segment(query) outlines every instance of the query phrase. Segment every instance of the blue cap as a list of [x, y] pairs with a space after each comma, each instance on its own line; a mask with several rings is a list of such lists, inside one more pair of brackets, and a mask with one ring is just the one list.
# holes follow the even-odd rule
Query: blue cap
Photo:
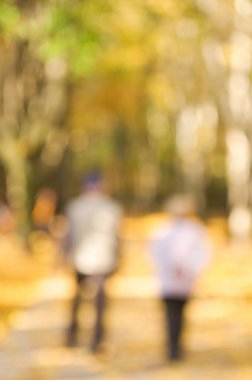
[[101, 172], [97, 171], [98, 170], [95, 170], [88, 172], [84, 177], [82, 184], [87, 187], [91, 187], [99, 185], [102, 182], [103, 178]]

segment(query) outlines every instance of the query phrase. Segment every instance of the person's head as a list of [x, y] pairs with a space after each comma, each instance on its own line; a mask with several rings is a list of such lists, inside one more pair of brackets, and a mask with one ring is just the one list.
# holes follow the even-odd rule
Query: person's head
[[93, 171], [89, 171], [84, 177], [82, 181], [82, 188], [86, 191], [102, 191], [103, 189], [104, 181], [103, 176], [101, 172], [97, 170], [91, 170]]
[[171, 197], [166, 201], [165, 206], [164, 208], [167, 213], [174, 217], [178, 218], [182, 218], [190, 215], [195, 214], [196, 210], [195, 200], [193, 196], [189, 194], [175, 194], [175, 195]]

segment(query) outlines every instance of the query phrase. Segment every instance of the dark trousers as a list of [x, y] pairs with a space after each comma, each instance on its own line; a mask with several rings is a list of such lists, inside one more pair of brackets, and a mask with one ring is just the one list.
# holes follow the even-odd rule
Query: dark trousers
[[99, 344], [102, 340], [104, 333], [103, 319], [105, 304], [105, 292], [104, 288], [105, 280], [106, 276], [102, 275], [96, 276], [90, 276], [76, 272], [77, 291], [72, 303], [71, 317], [70, 321], [70, 325], [68, 330], [67, 343], [70, 347], [76, 344], [76, 341], [78, 329], [77, 317], [79, 308], [81, 304], [81, 286], [84, 281], [84, 283], [90, 278], [94, 280], [97, 286], [97, 289], [95, 297], [95, 311], [96, 313], [93, 332], [91, 341], [90, 346], [91, 351], [95, 352]]
[[184, 325], [184, 309], [188, 299], [180, 299], [167, 297], [163, 299], [165, 310], [165, 317], [167, 341], [167, 349], [170, 359], [179, 359], [181, 354], [181, 346], [180, 348], [181, 335]]

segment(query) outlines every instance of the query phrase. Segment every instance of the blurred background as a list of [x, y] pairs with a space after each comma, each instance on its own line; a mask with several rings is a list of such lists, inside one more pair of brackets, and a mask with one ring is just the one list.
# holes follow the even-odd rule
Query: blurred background
[[[207, 358], [212, 353], [217, 369], [211, 368], [209, 378], [214, 379], [220, 369], [230, 378], [251, 379], [252, 327], [248, 318], [252, 285], [249, 269], [251, 264], [251, 148], [252, 96], [251, 85], [252, 63], [252, 30], [251, 25], [252, 5], [250, 0], [127, 0], [1, 0], [0, 5], [0, 201], [0, 256], [1, 332], [4, 340], [7, 331], [14, 329], [13, 312], [35, 304], [34, 290], [44, 299], [49, 295], [67, 302], [72, 294], [71, 274], [67, 268], [62, 269], [58, 263], [61, 249], [61, 240], [68, 229], [63, 214], [66, 203], [79, 192], [80, 180], [89, 169], [97, 168], [105, 173], [109, 190], [125, 207], [125, 219], [122, 231], [124, 241], [122, 270], [112, 280], [107, 292], [120, 304], [121, 300], [140, 297], [154, 319], [160, 317], [153, 297], [155, 292], [150, 269], [144, 257], [145, 245], [152, 228], [164, 218], [160, 210], [165, 199], [178, 191], [192, 192], [197, 197], [200, 216], [206, 221], [213, 244], [213, 264], [197, 289], [198, 300], [187, 317], [206, 331], [204, 319], [208, 315], [209, 340], [195, 334], [188, 340], [205, 349], [205, 356], [196, 359], [172, 375], [188, 378], [190, 370], [200, 378], [209, 371]], [[112, 372], [130, 368], [130, 352], [122, 364], [114, 350], [109, 349], [115, 363], [108, 378], [113, 379]], [[145, 358], [139, 359], [133, 370], [144, 368], [153, 353], [151, 349]], [[145, 306], [132, 316], [131, 326], [138, 326]], [[162, 368], [160, 374], [145, 374], [143, 379], [157, 379], [167, 375]], [[153, 335], [147, 338], [151, 348], [159, 335], [155, 325]], [[211, 347], [211, 338], [215, 330], [219, 346]], [[235, 306], [238, 301], [245, 320], [238, 316]], [[118, 332], [121, 346], [127, 338]], [[10, 360], [3, 349], [3, 364]], [[40, 379], [51, 378], [45, 370]], [[13, 379], [21, 378], [20, 367]], [[223, 321], [230, 319], [229, 328]], [[15, 355], [15, 363], [21, 363]]]
[[0, 11], [1, 41], [1, 70], [0, 74], [1, 94], [1, 183], [9, 201], [28, 223], [35, 195], [42, 186], [51, 186], [59, 195], [59, 208], [78, 190], [80, 176], [90, 167], [99, 167], [106, 173], [114, 193], [125, 203], [130, 211], [149, 211], [155, 209], [169, 193], [184, 189], [198, 193], [203, 213], [226, 215], [228, 211], [243, 210], [244, 215], [251, 205], [250, 176], [250, 126], [252, 117], [250, 80], [251, 72], [251, 54], [250, 1], [242, 0], [216, 2], [204, 0], [179, 2], [173, 1], [116, 2], [106, 0], [102, 1], [75, 1], [74, 6], [67, 1], [2, 1]]

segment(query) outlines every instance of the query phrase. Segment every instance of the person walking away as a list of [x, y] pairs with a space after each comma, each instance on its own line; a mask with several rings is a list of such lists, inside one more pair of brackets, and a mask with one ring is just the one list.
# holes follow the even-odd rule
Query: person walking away
[[78, 328], [77, 323], [77, 317], [81, 301], [81, 290], [82, 284], [91, 280], [96, 284], [95, 307], [96, 314], [92, 339], [90, 345], [91, 352], [96, 352], [104, 336], [105, 285], [106, 279], [117, 270], [118, 260], [119, 231], [122, 218], [122, 208], [118, 203], [105, 193], [104, 181], [100, 172], [91, 172], [86, 177], [84, 181], [83, 191], [80, 196], [70, 201], [66, 209], [66, 213], [69, 223], [69, 240], [68, 245], [72, 254], [72, 260], [74, 268], [78, 290], [72, 304], [71, 319], [67, 337], [67, 343], [70, 347], [76, 344]]
[[165, 312], [167, 352], [169, 360], [177, 360], [182, 358], [181, 341], [181, 337], [184, 327], [184, 311], [189, 299], [191, 298], [195, 281], [203, 269], [209, 261], [210, 253], [209, 245], [204, 226], [191, 217], [194, 210], [194, 203], [192, 198], [187, 195], [179, 194], [172, 197], [168, 202], [166, 206], [166, 212], [168, 211], [170, 218], [160, 227], [154, 233], [149, 247], [150, 253], [155, 265], [157, 276], [160, 286], [160, 296], [163, 302]]

